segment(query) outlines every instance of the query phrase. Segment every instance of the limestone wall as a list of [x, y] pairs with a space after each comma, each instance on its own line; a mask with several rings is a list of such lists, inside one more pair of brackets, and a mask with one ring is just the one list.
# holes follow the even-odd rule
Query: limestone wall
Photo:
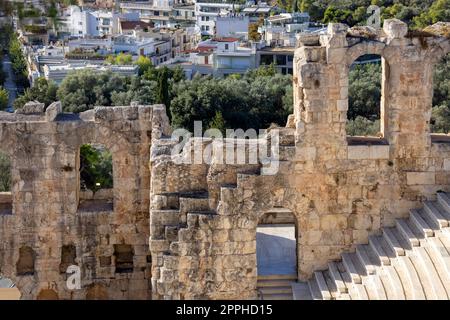
[[[12, 164], [12, 215], [0, 215], [0, 272], [14, 281], [21, 292], [23, 299], [86, 299], [149, 299], [151, 290], [150, 281], [151, 259], [148, 248], [150, 171], [148, 165], [151, 141], [168, 132], [168, 124], [164, 106], [99, 107], [79, 115], [61, 113], [61, 106], [57, 103], [47, 108], [46, 113], [29, 105], [23, 114], [0, 114], [0, 128], [1, 150], [10, 155]], [[104, 145], [112, 153], [114, 187], [112, 191], [100, 190], [94, 198], [113, 197], [113, 209], [86, 211], [80, 210], [79, 203], [90, 196], [80, 192], [79, 175], [79, 149], [81, 144], [96, 143]], [[82, 290], [67, 290], [65, 269], [71, 264], [78, 264], [81, 268]], [[132, 259], [132, 269], [119, 273], [116, 267], [120, 259]], [[119, 248], [124, 248], [132, 253], [125, 257]]]
[[[202, 167], [201, 172], [194, 173], [194, 166], [176, 164], [173, 157], [152, 157], [152, 199], [159, 199], [157, 207], [151, 207], [151, 228], [159, 229], [159, 233], [151, 233], [150, 248], [153, 257], [152, 276], [154, 298], [175, 299], [218, 299], [255, 298], [257, 273], [256, 256], [256, 227], [264, 213], [276, 208], [291, 211], [296, 217], [297, 234], [298, 278], [304, 280], [309, 278], [314, 270], [324, 269], [330, 260], [338, 259], [342, 252], [353, 250], [357, 244], [367, 243], [369, 235], [380, 232], [380, 227], [393, 225], [395, 217], [407, 216], [409, 209], [420, 206], [420, 201], [433, 198], [438, 190], [449, 191], [450, 145], [448, 137], [430, 135], [430, 123], [432, 96], [432, 73], [434, 64], [450, 50], [450, 39], [428, 34], [415, 35], [408, 31], [405, 24], [397, 20], [386, 20], [383, 30], [374, 30], [366, 27], [350, 29], [342, 24], [330, 24], [328, 34], [301, 36], [294, 57], [294, 116], [289, 119], [287, 128], [280, 128], [280, 169], [276, 175], [262, 175], [247, 164], [234, 166], [211, 163]], [[355, 59], [364, 54], [380, 54], [383, 58], [383, 69], [380, 136], [370, 138], [348, 137], [346, 133], [348, 102], [348, 69]], [[203, 188], [206, 170], [207, 186], [203, 193], [204, 199], [194, 199], [177, 192], [178, 176], [201, 180]], [[175, 187], [169, 191], [176, 200], [169, 206], [169, 197], [161, 193], [160, 180]], [[179, 174], [171, 176], [167, 170], [159, 170], [164, 166]], [[185, 194], [190, 182], [179, 187]], [[183, 202], [190, 202], [189, 210], [183, 207]]]

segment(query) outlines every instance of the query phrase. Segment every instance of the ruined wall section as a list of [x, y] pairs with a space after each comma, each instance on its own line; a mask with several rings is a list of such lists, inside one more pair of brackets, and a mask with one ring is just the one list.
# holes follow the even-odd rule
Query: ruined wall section
[[[60, 104], [56, 103], [46, 109], [45, 113], [27, 106], [31, 110], [22, 110], [23, 114], [13, 114], [1, 113], [0, 118], [0, 136], [2, 143], [2, 150], [10, 155], [12, 163], [12, 215], [0, 215], [0, 272], [14, 281], [21, 292], [23, 299], [49, 298], [70, 299], [148, 299], [151, 294], [150, 276], [151, 258], [148, 251], [150, 173], [148, 166], [151, 141], [169, 133], [169, 128], [164, 106], [99, 107], [78, 115], [62, 113]], [[79, 207], [80, 188], [79, 177], [79, 147], [89, 143], [102, 144], [111, 151], [113, 160], [113, 209], [81, 211]], [[65, 268], [73, 263], [81, 267], [82, 290], [67, 290]], [[131, 268], [118, 270], [120, 263]], [[19, 274], [23, 267], [28, 268], [25, 273]]]
[[[292, 211], [295, 216], [298, 233], [298, 277], [303, 280], [308, 279], [314, 271], [326, 268], [328, 261], [339, 259], [342, 252], [354, 250], [357, 244], [367, 243], [370, 235], [380, 232], [381, 227], [393, 225], [395, 217], [405, 217], [411, 208], [420, 207], [420, 201], [434, 198], [436, 190], [449, 191], [450, 145], [447, 137], [435, 137], [430, 134], [430, 125], [433, 64], [449, 51], [449, 39], [435, 35], [418, 36], [408, 32], [405, 24], [397, 20], [387, 20], [382, 31], [364, 27], [350, 29], [342, 24], [330, 24], [326, 35], [301, 35], [294, 59], [294, 116], [289, 119], [287, 128], [280, 128], [280, 170], [273, 176], [262, 175], [257, 172], [247, 172], [249, 165], [234, 166], [211, 163], [196, 174], [194, 166], [173, 164], [171, 156], [163, 160], [176, 172], [181, 171], [184, 183], [177, 187], [185, 193], [191, 183], [186, 177], [199, 178], [203, 189], [206, 174], [206, 190], [201, 197], [180, 197], [175, 207], [162, 206], [157, 210], [151, 209], [151, 225], [166, 231], [154, 242], [150, 241], [153, 260], [159, 257], [153, 268], [154, 298], [175, 299], [211, 299], [255, 298], [257, 273], [256, 256], [256, 227], [261, 216], [274, 208]], [[380, 54], [383, 58], [383, 95], [381, 103], [381, 132], [379, 137], [348, 137], [346, 131], [348, 104], [348, 71], [354, 60], [363, 54]], [[152, 166], [152, 181], [163, 180], [170, 185], [178, 185], [177, 177], [168, 175]], [[159, 198], [159, 186], [152, 184], [151, 195]], [[179, 220], [186, 214], [186, 221]]]

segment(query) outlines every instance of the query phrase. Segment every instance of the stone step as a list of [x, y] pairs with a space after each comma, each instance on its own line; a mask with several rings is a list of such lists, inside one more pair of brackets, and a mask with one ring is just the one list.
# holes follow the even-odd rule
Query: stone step
[[258, 280], [257, 283], [257, 287], [261, 288], [266, 287], [284, 287], [289, 286], [294, 282], [291, 280], [276, 279], [272, 280]]
[[324, 276], [322, 272], [321, 271], [318, 271], [314, 272], [314, 280], [315, 280], [317, 284], [317, 288], [319, 289], [321, 296], [323, 300], [331, 300], [332, 297]]
[[179, 240], [178, 239], [178, 232], [180, 228], [180, 226], [177, 225], [173, 226], [165, 226], [165, 234], [164, 238], [170, 242]]
[[208, 194], [206, 192], [205, 197], [198, 197], [200, 198], [192, 197], [188, 197], [180, 196], [179, 201], [180, 212], [187, 213], [187, 212], [196, 211], [206, 211], [210, 210]]
[[379, 260], [380, 259], [376, 258], [375, 254], [369, 245], [357, 245], [356, 250], [356, 254], [360, 261], [362, 265], [366, 270], [367, 274], [372, 275], [370, 274], [375, 274], [376, 270], [377, 267], [380, 266]]
[[443, 299], [448, 300], [449, 298], [442, 283], [440, 279], [439, 274], [435, 266], [429, 256], [425, 248], [420, 247], [415, 250], [417, 256], [421, 261], [423, 266], [425, 267], [435, 294], [439, 300]]
[[384, 287], [378, 275], [372, 275], [363, 279], [363, 283], [366, 289], [368, 297], [372, 300], [385, 300], [387, 299], [386, 294], [384, 290]]
[[385, 227], [382, 232], [384, 239], [391, 249], [396, 255], [397, 256], [404, 256], [405, 254], [405, 244], [401, 244], [397, 230], [394, 228]]
[[402, 219], [396, 219], [396, 228], [406, 241], [408, 241], [412, 247], [419, 246], [421, 242], [417, 238], [410, 226], [408, 220]]
[[381, 265], [390, 265], [390, 260], [388, 255], [382, 245], [380, 239], [380, 237], [375, 235], [371, 235], [373, 236], [369, 236], [369, 244], [372, 250], [373, 250], [380, 261]]
[[286, 294], [282, 293], [284, 294], [271, 294], [263, 295], [263, 300], [293, 300], [293, 295], [291, 294]]
[[365, 276], [366, 274], [365, 270], [362, 266], [357, 257], [355, 253], [343, 253], [342, 256], [342, 262], [347, 271], [350, 275], [353, 283], [357, 284], [361, 284], [362, 280], [361, 276]]
[[326, 284], [331, 295], [331, 299], [337, 299], [341, 294], [339, 291], [335, 282], [331, 276], [329, 270], [324, 270], [326, 271], [322, 271], [323, 276], [326, 282]]
[[428, 242], [426, 248], [425, 246], [425, 251], [426, 251], [434, 266], [438, 276], [447, 295], [447, 298], [450, 298], [450, 275], [448, 271], [447, 267], [439, 251], [435, 248], [433, 244], [429, 243], [430, 237], [427, 242]]
[[274, 275], [258, 275], [257, 279], [258, 281], [271, 280], [289, 280], [296, 281], [297, 279], [297, 274], [276, 274]]
[[434, 232], [426, 222], [422, 216], [419, 210], [413, 209], [410, 212], [410, 220], [411, 224], [420, 235], [425, 238], [426, 237], [430, 237], [434, 235]]
[[290, 285], [288, 286], [281, 286], [277, 287], [273, 286], [267, 287], [259, 287], [258, 285], [258, 288], [263, 295], [274, 294], [288, 294], [292, 295], [292, 289]]
[[396, 262], [395, 268], [398, 270], [399, 276], [402, 276], [408, 279], [403, 283], [409, 283], [406, 285], [409, 289], [408, 292], [405, 288], [405, 294], [408, 299], [419, 300], [423, 300], [426, 298], [423, 289], [422, 285], [417, 272], [409, 257], [399, 257]]
[[438, 192], [437, 195], [437, 201], [445, 211], [447, 213], [447, 217], [450, 217], [450, 198], [447, 194], [442, 192]]
[[294, 282], [296, 283], [292, 283], [293, 299], [294, 300], [312, 300], [311, 293], [307, 282]]
[[432, 227], [439, 229], [450, 226], [448, 221], [441, 213], [439, 207], [438, 208], [434, 202], [427, 201], [425, 202], [424, 203], [424, 210], [423, 210], [425, 214], [428, 218], [427, 222], [431, 222], [433, 224]]
[[379, 275], [380, 279], [383, 283], [383, 284], [388, 300], [404, 300], [405, 298], [402, 284], [395, 268], [391, 265], [392, 266], [385, 266], [380, 270]]
[[409, 258], [414, 267], [416, 271], [424, 292], [426, 300], [437, 300], [437, 295], [432, 283], [432, 279], [427, 270], [429, 266], [425, 265], [423, 261], [418, 254], [418, 250], [424, 248], [418, 247], [409, 255]]
[[308, 285], [310, 290], [312, 299], [315, 300], [323, 300], [322, 295], [317, 283], [314, 278], [308, 281]]
[[433, 246], [440, 256], [444, 265], [445, 265], [447, 273], [450, 274], [450, 256], [448, 248], [446, 248], [444, 244], [441, 240], [441, 237], [434, 237], [426, 239], [428, 243], [429, 241], [430, 246]]
[[156, 223], [162, 225], [174, 225], [179, 223], [179, 211], [177, 210], [151, 210], [150, 215], [150, 219], [152, 224]]
[[343, 280], [340, 272], [338, 269], [337, 263], [332, 261], [328, 263], [328, 269], [330, 278], [335, 282], [336, 287], [341, 294], [348, 293], [348, 291], [344, 281]]

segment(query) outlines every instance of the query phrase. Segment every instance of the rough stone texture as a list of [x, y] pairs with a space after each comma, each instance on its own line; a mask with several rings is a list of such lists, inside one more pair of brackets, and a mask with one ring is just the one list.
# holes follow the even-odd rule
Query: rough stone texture
[[[430, 121], [432, 102], [432, 72], [434, 64], [450, 50], [450, 41], [446, 38], [436, 37], [416, 38], [408, 35], [406, 25], [398, 20], [387, 20], [383, 30], [353, 30], [342, 24], [330, 24], [328, 34], [319, 36], [300, 36], [294, 59], [294, 117], [290, 117], [286, 128], [280, 128], [280, 171], [274, 176], [260, 175], [264, 165], [223, 165], [213, 160], [211, 164], [180, 164], [176, 161], [191, 154], [195, 139], [190, 140], [181, 154], [170, 156], [171, 143], [167, 140], [160, 140], [152, 145], [151, 169], [150, 248], [152, 255], [152, 294], [155, 299], [241, 299], [257, 297], [256, 228], [262, 216], [275, 208], [283, 208], [293, 213], [296, 219], [297, 232], [298, 278], [304, 280], [309, 279], [315, 270], [325, 270], [329, 261], [337, 260], [343, 252], [354, 250], [357, 244], [367, 243], [370, 235], [379, 233], [382, 227], [394, 225], [395, 218], [406, 217], [410, 209], [419, 207], [422, 200], [435, 200], [437, 190], [449, 191], [449, 167], [450, 145], [445, 138], [434, 139], [430, 132]], [[346, 132], [348, 101], [348, 76], [350, 65], [363, 54], [380, 54], [383, 58], [383, 91], [381, 109], [381, 130], [379, 138], [348, 138]], [[221, 149], [217, 141], [196, 141], [205, 148], [211, 143], [214, 150]]]
[[[150, 176], [149, 163], [151, 139], [169, 133], [165, 106], [99, 107], [84, 115], [84, 121], [78, 115], [61, 113], [60, 103], [55, 103], [47, 108], [46, 112], [39, 115], [28, 115], [0, 113], [0, 136], [2, 143], [1, 150], [10, 156], [12, 164], [12, 195], [2, 194], [0, 201], [2, 205], [12, 198], [12, 214], [0, 214], [0, 273], [14, 281], [22, 294], [22, 299], [151, 299], [151, 261], [148, 248]], [[101, 190], [94, 194], [80, 193], [79, 178], [79, 147], [87, 143], [98, 143], [108, 148], [113, 153], [113, 168], [114, 190]], [[65, 271], [71, 263], [81, 266], [82, 290], [67, 290]], [[125, 272], [116, 272], [115, 246], [130, 246], [132, 266], [128, 263]], [[82, 201], [112, 199], [114, 210], [84, 212], [79, 205]]]
[[[220, 155], [233, 140], [191, 138], [180, 153], [171, 154], [177, 142], [168, 138], [169, 130], [165, 108], [161, 106], [102, 107], [76, 115], [61, 113], [56, 104], [45, 114], [0, 114], [0, 137], [4, 143], [1, 148], [12, 157], [12, 215], [0, 215], [0, 272], [16, 281], [25, 298], [81, 299], [136, 298], [175, 299], [250, 299], [257, 297], [256, 227], [267, 213], [281, 212], [293, 214], [297, 237], [297, 279], [308, 280], [315, 270], [325, 270], [329, 262], [367, 242], [369, 237], [394, 224], [396, 218], [406, 217], [410, 209], [420, 207], [423, 200], [435, 200], [437, 191], [450, 191], [450, 138], [429, 134], [432, 102], [432, 72], [434, 64], [450, 50], [450, 39], [436, 36], [416, 37], [409, 35], [405, 24], [397, 20], [386, 20], [384, 30], [351, 29], [341, 24], [330, 24], [327, 35], [300, 36], [294, 59], [294, 115], [290, 117], [286, 128], [270, 128], [263, 139], [273, 142], [279, 132], [279, 149], [271, 148], [269, 158], [256, 164], [222, 164]], [[363, 54], [380, 54], [383, 58], [383, 76], [380, 138], [347, 137], [346, 129], [348, 102], [348, 72], [353, 61]], [[79, 212], [79, 201], [99, 201], [93, 194], [79, 194], [77, 163], [79, 145], [92, 142], [104, 144], [113, 154], [114, 188], [113, 212]], [[72, 245], [76, 248], [76, 261], [83, 267], [83, 290], [70, 292], [65, 289], [65, 276], [59, 273], [59, 267], [73, 260]], [[279, 171], [274, 175], [268, 175], [267, 161], [279, 154]], [[202, 149], [210, 151], [210, 163], [197, 161]], [[249, 140], [249, 145], [237, 154], [248, 154], [257, 141]], [[16, 276], [18, 262], [31, 274]], [[134, 260], [132, 273], [116, 273], [117, 262], [121, 272], [129, 270], [131, 254]], [[19, 251], [28, 252], [26, 257], [19, 258]], [[9, 198], [1, 196], [2, 203]]]

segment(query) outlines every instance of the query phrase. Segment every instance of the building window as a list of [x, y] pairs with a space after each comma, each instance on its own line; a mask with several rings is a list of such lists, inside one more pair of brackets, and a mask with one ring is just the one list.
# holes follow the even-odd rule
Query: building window
[[80, 186], [78, 211], [83, 212], [108, 212], [113, 210], [113, 180], [112, 155], [109, 150], [102, 145], [96, 144], [87, 144], [80, 147], [79, 156], [79, 182]]
[[287, 57], [287, 61], [290, 62], [294, 61], [293, 60], [293, 55], [288, 55]]
[[225, 44], [225, 50], [228, 50], [229, 48], [229, 44]]
[[276, 64], [279, 65], [284, 65], [288, 64], [286, 62], [286, 56], [284, 55], [276, 55]]
[[263, 65], [269, 65], [273, 63], [274, 62], [273, 55], [262, 54], [260, 57], [260, 64]]

